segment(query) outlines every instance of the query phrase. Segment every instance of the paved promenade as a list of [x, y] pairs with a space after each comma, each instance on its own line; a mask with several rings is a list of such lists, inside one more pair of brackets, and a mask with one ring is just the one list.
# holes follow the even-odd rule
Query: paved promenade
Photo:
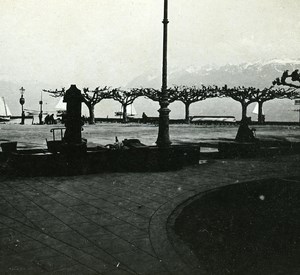
[[194, 274], [202, 274], [202, 267], [193, 269], [177, 251], [167, 236], [167, 219], [178, 205], [197, 193], [221, 186], [252, 180], [266, 178], [283, 178], [293, 176], [300, 176], [300, 154], [263, 159], [225, 160], [214, 160], [174, 172], [154, 173], [121, 173], [101, 174], [70, 177], [51, 177], [24, 178], [0, 177], [0, 235], [1, 239], [0, 252], [0, 274]]

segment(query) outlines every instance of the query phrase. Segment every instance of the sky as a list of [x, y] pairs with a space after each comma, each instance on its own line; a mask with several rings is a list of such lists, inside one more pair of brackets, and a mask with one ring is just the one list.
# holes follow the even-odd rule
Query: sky
[[[149, 71], [161, 72], [162, 54], [162, 36], [163, 0], [0, 0], [0, 80], [21, 82], [26, 81], [47, 83], [51, 87], [66, 87], [74, 83], [80, 87], [115, 86], [123, 86], [137, 76]], [[233, 64], [278, 58], [295, 59], [299, 57], [300, 39], [300, 0], [169, 0], [168, 68], [185, 68], [191, 66], [200, 66], [208, 64], [223, 65], [227, 63]]]

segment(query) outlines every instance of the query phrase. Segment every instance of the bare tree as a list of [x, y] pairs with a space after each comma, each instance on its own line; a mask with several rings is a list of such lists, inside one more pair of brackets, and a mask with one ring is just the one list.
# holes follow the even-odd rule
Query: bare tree
[[95, 123], [95, 119], [94, 110], [96, 104], [97, 104], [104, 99], [107, 99], [112, 98], [112, 90], [108, 87], [106, 86], [102, 88], [98, 87], [95, 90], [91, 90], [90, 92], [89, 88], [84, 88], [83, 91], [83, 100], [89, 110], [89, 122], [90, 124], [94, 124]]
[[143, 95], [140, 89], [131, 89], [130, 91], [119, 89], [121, 88], [117, 88], [112, 90], [112, 98], [122, 104], [122, 118], [124, 123], [126, 123], [128, 121], [127, 112], [127, 106], [133, 103], [135, 99]]
[[298, 89], [300, 88], [300, 74], [298, 69], [295, 69], [290, 75], [288, 70], [284, 71], [281, 77], [276, 78], [273, 82], [273, 85], [281, 85], [290, 87]]
[[288, 98], [292, 98], [295, 94], [295, 90], [294, 88], [288, 89], [283, 88], [277, 89], [273, 87], [275, 86], [272, 86], [268, 88], [264, 88], [263, 90], [258, 89], [254, 89], [253, 92], [253, 97], [258, 104], [258, 123], [261, 124], [264, 122], [264, 118], [262, 110], [263, 108], [263, 103], [267, 101], [275, 99]]
[[[89, 123], [94, 125], [95, 121], [94, 110], [96, 104], [98, 104], [101, 100], [105, 99], [112, 98], [112, 91], [109, 87], [105, 86], [101, 88], [99, 87], [98, 87], [94, 90], [89, 90], [89, 88], [83, 88], [82, 97], [83, 95], [83, 101], [86, 105], [88, 107], [89, 113]], [[64, 87], [60, 90], [42, 90], [45, 92], [49, 93], [51, 96], [56, 97], [62, 97], [64, 96], [66, 91]]]
[[221, 91], [221, 95], [228, 97], [230, 97], [236, 101], [240, 102], [240, 103], [242, 107], [242, 120], [247, 118], [247, 109], [248, 105], [254, 102], [256, 102], [256, 99], [254, 95], [256, 88], [251, 87], [237, 86], [239, 87], [228, 88], [226, 84]]
[[65, 91], [66, 92], [64, 87], [60, 90], [57, 89], [53, 90], [49, 90], [43, 89], [43, 92], [47, 92], [48, 93], [53, 97], [57, 98], [58, 97], [63, 97], [65, 95]]
[[[161, 90], [152, 88], [139, 88], [134, 90], [139, 90], [142, 95], [154, 101], [155, 101], [159, 102], [161, 99]], [[176, 99], [176, 97], [174, 89], [167, 88], [168, 98], [168, 102], [171, 103], [175, 101]]]
[[184, 86], [175, 86], [171, 88], [173, 99], [177, 101], [181, 101], [185, 106], [185, 119], [186, 123], [189, 123], [190, 119], [189, 110], [191, 104], [200, 101], [210, 98], [218, 96], [218, 90], [217, 86], [209, 86], [207, 87], [203, 85], [201, 87], [191, 86], [192, 87]]
[[230, 97], [235, 100], [241, 103], [242, 107], [242, 119], [245, 119], [247, 115], [247, 108], [249, 104], [256, 102], [259, 104], [258, 113], [258, 122], [261, 124], [263, 121], [263, 115], [262, 111], [263, 103], [270, 100], [277, 98], [294, 98], [297, 94], [294, 89], [276, 89], [272, 86], [268, 88], [264, 88], [263, 90], [253, 87], [248, 87], [240, 86], [228, 89], [226, 84], [222, 91], [223, 96]]

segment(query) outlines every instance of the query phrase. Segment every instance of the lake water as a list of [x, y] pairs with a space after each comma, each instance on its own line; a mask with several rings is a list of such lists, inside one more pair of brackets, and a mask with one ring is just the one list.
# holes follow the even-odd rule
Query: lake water
[[[94, 125], [85, 125], [83, 128], [82, 137], [87, 139], [90, 145], [97, 144], [104, 145], [114, 143], [116, 135], [120, 141], [126, 138], [136, 138], [146, 145], [155, 145], [158, 133], [158, 126], [149, 124], [130, 124], [108, 123], [98, 123]], [[46, 139], [52, 140], [52, 134], [49, 129], [56, 127], [65, 127], [61, 124], [53, 125], [33, 125], [29, 124], [23, 125], [10, 123], [8, 124], [0, 124], [0, 142], [11, 141], [18, 141], [18, 147], [35, 148], [46, 148]], [[170, 138], [173, 144], [177, 144], [183, 142], [191, 142], [196, 143], [214, 139], [220, 139], [235, 138], [238, 127], [237, 125], [232, 126], [222, 125], [187, 125], [180, 124], [176, 125], [170, 125]], [[300, 126], [284, 126], [264, 125], [262, 126], [255, 126], [256, 130], [256, 134], [258, 138], [266, 138], [279, 139], [293, 141], [300, 141]]]

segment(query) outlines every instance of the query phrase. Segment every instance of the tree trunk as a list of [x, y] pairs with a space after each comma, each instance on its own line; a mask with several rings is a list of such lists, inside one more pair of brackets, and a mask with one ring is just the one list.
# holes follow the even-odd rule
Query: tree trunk
[[190, 122], [190, 118], [189, 115], [190, 117], [189, 113], [190, 115], [189, 111], [190, 103], [185, 103], [185, 121], [188, 125]]
[[89, 124], [95, 124], [94, 108], [94, 105], [90, 105], [88, 106], [89, 112]]
[[127, 123], [127, 119], [128, 121], [127, 116], [127, 105], [125, 104], [122, 105], [123, 111], [123, 123]]
[[242, 120], [246, 119], [247, 117], [247, 107], [248, 105], [244, 103], [241, 103], [242, 107]]
[[263, 113], [263, 102], [258, 102], [258, 124], [264, 124], [265, 121]]

